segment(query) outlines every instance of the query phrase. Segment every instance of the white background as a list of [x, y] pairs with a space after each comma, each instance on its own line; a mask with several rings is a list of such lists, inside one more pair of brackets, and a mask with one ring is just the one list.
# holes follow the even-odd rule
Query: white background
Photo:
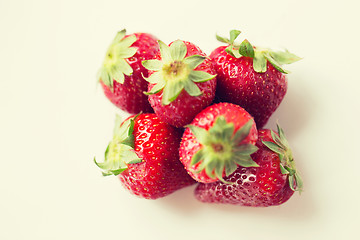
[[[359, 45], [359, 5], [357, 0], [317, 1], [313, 0], [201, 1], [185, 0], [174, 2], [157, 0], [99, 1], [12, 1], [0, 0], [0, 162], [0, 239], [60, 239], [173, 239], [356, 239], [360, 220], [359, 141], [360, 132], [358, 124], [360, 114], [359, 81], [360, 56]], [[283, 102], [267, 126], [274, 129], [277, 119], [286, 132], [304, 180], [305, 190], [301, 195], [296, 194], [283, 206], [266, 208], [248, 208], [236, 206], [202, 204], [193, 198], [193, 186], [181, 190], [165, 198], [153, 201], [140, 199], [126, 192], [115, 177], [103, 178], [93, 162], [94, 155], [101, 161], [106, 146], [111, 137], [115, 113], [119, 111], [109, 103], [96, 83], [96, 73], [102, 62], [105, 51], [117, 31], [124, 28], [131, 32], [142, 31], [152, 33], [167, 43], [176, 39], [192, 41], [208, 53], [220, 44], [214, 38], [215, 33], [227, 36], [230, 29], [239, 29], [255, 45], [289, 49], [304, 59], [287, 67], [290, 71], [288, 92]]]

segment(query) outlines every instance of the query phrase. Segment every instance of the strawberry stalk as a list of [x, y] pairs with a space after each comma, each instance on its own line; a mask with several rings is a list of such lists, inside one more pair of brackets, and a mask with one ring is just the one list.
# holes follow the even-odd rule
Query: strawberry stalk
[[301, 178], [296, 169], [295, 163], [292, 152], [289, 146], [289, 144], [285, 136], [283, 129], [277, 124], [278, 134], [271, 130], [271, 135], [274, 142], [268, 141], [263, 141], [264, 145], [274, 152], [279, 155], [281, 173], [289, 176], [288, 181], [289, 179], [289, 185], [292, 190], [301, 192], [303, 187], [303, 182]]
[[199, 151], [195, 153], [191, 160], [191, 165], [199, 164], [194, 172], [198, 173], [204, 170], [209, 177], [218, 179], [224, 182], [223, 175], [227, 176], [233, 173], [239, 165], [246, 167], [257, 167], [258, 165], [252, 160], [250, 155], [258, 149], [255, 145], [247, 143], [242, 145], [241, 143], [249, 134], [254, 121], [250, 119], [247, 123], [234, 133], [234, 123], [227, 123], [223, 116], [217, 117], [213, 126], [209, 130], [193, 125], [187, 125], [200, 143], [201, 143], [202, 147]]
[[130, 76], [133, 72], [133, 70], [129, 64], [125, 59], [132, 57], [136, 53], [137, 49], [131, 46], [137, 39], [135, 35], [132, 35], [125, 38], [126, 34], [126, 30], [124, 29], [119, 31], [112, 42], [107, 51], [105, 57], [103, 64], [98, 73], [98, 79], [102, 81], [106, 86], [113, 87], [113, 80], [121, 84], [124, 84], [125, 75]]
[[301, 58], [292, 53], [287, 50], [283, 51], [274, 51], [268, 48], [253, 47], [247, 39], [243, 40], [240, 45], [235, 44], [235, 40], [241, 32], [237, 30], [231, 30], [230, 33], [230, 39], [229, 39], [216, 35], [217, 40], [221, 42], [225, 43], [229, 45], [225, 50], [229, 54], [237, 58], [243, 57], [249, 57], [253, 59], [253, 67], [256, 72], [261, 73], [266, 72], [267, 68], [267, 61], [271, 64], [280, 72], [286, 74], [290, 72], [286, 70], [281, 66], [285, 64], [290, 64], [295, 62], [301, 60]]
[[124, 171], [128, 168], [128, 164], [138, 163], [142, 161], [137, 155], [134, 151], [134, 138], [133, 134], [134, 125], [134, 121], [137, 116], [128, 119], [121, 125], [121, 119], [117, 114], [113, 135], [113, 140], [109, 143], [105, 152], [105, 158], [104, 162], [98, 163], [94, 157], [95, 164], [101, 169], [104, 176], [114, 175], [118, 175]]
[[151, 95], [156, 94], [161, 91], [163, 91], [162, 105], [167, 105], [176, 99], [183, 89], [191, 96], [198, 96], [202, 95], [202, 92], [196, 84], [197, 83], [204, 82], [212, 79], [216, 76], [205, 72], [193, 70], [204, 61], [206, 57], [198, 55], [194, 55], [186, 57], [187, 52], [187, 48], [184, 42], [180, 40], [175, 41], [169, 46], [168, 46], [160, 40], [158, 41], [161, 55], [161, 60], [154, 59], [143, 61], [143, 66], [147, 69], [155, 72], [148, 78], [144, 79], [155, 86], [150, 91], [144, 94]]

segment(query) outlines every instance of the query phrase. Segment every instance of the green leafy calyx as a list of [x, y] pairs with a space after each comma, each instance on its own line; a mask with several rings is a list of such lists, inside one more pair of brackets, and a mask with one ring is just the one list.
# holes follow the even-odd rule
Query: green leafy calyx
[[197, 167], [196, 172], [200, 172], [204, 170], [209, 177], [214, 179], [218, 179], [224, 182], [223, 175], [228, 176], [236, 170], [238, 166], [251, 167], [256, 167], [258, 166], [252, 159], [250, 155], [258, 150], [256, 146], [248, 143], [241, 143], [249, 134], [254, 121], [250, 120], [243, 126], [235, 132], [234, 124], [232, 122], [228, 123], [223, 116], [220, 116], [215, 119], [214, 125], [209, 130], [193, 125], [188, 125], [188, 126], [196, 138], [202, 146], [200, 150], [194, 154], [191, 160], [191, 165], [199, 164]]
[[124, 82], [125, 75], [130, 76], [133, 72], [133, 70], [129, 64], [125, 59], [132, 57], [136, 53], [137, 49], [131, 46], [137, 39], [135, 35], [131, 35], [126, 38], [126, 29], [118, 32], [112, 43], [110, 45], [106, 53], [105, 58], [103, 64], [98, 73], [98, 79], [102, 81], [106, 85], [112, 88], [113, 86], [113, 80], [119, 83], [123, 84]]
[[154, 72], [147, 78], [144, 79], [154, 85], [150, 92], [145, 93], [151, 95], [163, 91], [162, 104], [167, 105], [176, 99], [183, 89], [190, 95], [195, 97], [202, 95], [202, 91], [199, 88], [196, 83], [203, 82], [213, 79], [216, 76], [205, 72], [193, 70], [204, 61], [206, 57], [198, 55], [194, 55], [186, 57], [187, 52], [187, 48], [184, 42], [179, 40], [172, 42], [171, 46], [167, 46], [163, 41], [158, 41], [161, 55], [161, 60], [154, 59], [143, 61], [143, 66], [149, 70]]
[[230, 33], [230, 39], [229, 39], [216, 35], [217, 40], [230, 45], [224, 50], [229, 54], [237, 58], [239, 58], [243, 56], [253, 58], [253, 67], [255, 71], [261, 73], [266, 72], [267, 68], [267, 61], [271, 64], [279, 71], [286, 74], [290, 72], [286, 70], [281, 66], [285, 64], [290, 64], [294, 62], [299, 61], [301, 58], [292, 53], [287, 50], [283, 51], [274, 51], [268, 48], [253, 47], [246, 38], [241, 44], [235, 44], [235, 40], [241, 32], [237, 30], [231, 30]]
[[118, 116], [116, 116], [116, 121], [113, 134], [113, 140], [109, 143], [105, 152], [105, 159], [103, 163], [98, 163], [94, 157], [95, 164], [101, 169], [104, 176], [113, 175], [117, 175], [121, 173], [127, 169], [129, 164], [138, 163], [142, 161], [137, 155], [134, 151], [134, 138], [133, 134], [134, 125], [134, 121], [137, 116], [130, 118], [121, 124], [121, 118]]
[[271, 130], [271, 135], [274, 142], [268, 141], [263, 141], [264, 145], [274, 152], [279, 155], [281, 173], [289, 175], [289, 185], [292, 190], [301, 192], [303, 188], [303, 182], [299, 174], [296, 169], [295, 163], [292, 152], [289, 146], [289, 144], [285, 136], [283, 129], [278, 125], [277, 126], [278, 134]]

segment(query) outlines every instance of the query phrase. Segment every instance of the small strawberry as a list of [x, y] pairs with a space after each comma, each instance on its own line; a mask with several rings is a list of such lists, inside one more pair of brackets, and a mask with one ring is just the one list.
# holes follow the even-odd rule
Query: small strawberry
[[163, 197], [181, 188], [191, 185], [195, 182], [186, 172], [183, 166], [179, 160], [178, 150], [181, 137], [179, 130], [163, 122], [153, 113], [141, 114], [128, 119], [121, 124], [118, 119], [115, 126], [113, 139], [108, 146], [105, 153], [105, 161], [101, 163], [94, 162], [103, 170], [103, 175], [118, 175], [122, 183], [128, 190], [134, 194], [147, 199], [154, 199]]
[[144, 78], [150, 83], [148, 91], [149, 101], [154, 111], [160, 119], [176, 127], [181, 127], [191, 122], [195, 115], [210, 104], [214, 98], [215, 94], [216, 82], [215, 73], [210, 60], [206, 56], [198, 47], [191, 43], [186, 41], [177, 40], [173, 42], [168, 46], [159, 40], [160, 53], [156, 59], [144, 61], [143, 64], [151, 72], [149, 78]]
[[198, 200], [202, 202], [213, 203], [225, 203], [245, 206], [262, 207], [277, 205], [284, 203], [293, 195], [294, 191], [302, 191], [302, 181], [298, 173], [295, 168], [294, 160], [288, 143], [285, 137], [283, 130], [278, 126], [278, 134], [266, 129], [259, 130], [259, 137], [257, 143], [258, 151], [251, 155], [252, 158], [260, 167], [240, 167], [231, 175], [225, 178], [226, 183], [219, 181], [214, 183], [204, 184], [199, 184], [195, 190], [195, 195]]
[[184, 165], [190, 175], [199, 182], [207, 183], [219, 180], [225, 181], [222, 178], [233, 173], [239, 165], [244, 166], [258, 166], [249, 156], [258, 149], [254, 146], [257, 140], [257, 131], [255, 123], [251, 115], [238, 105], [227, 103], [219, 103], [210, 106], [201, 111], [187, 127], [184, 132], [180, 146], [180, 160]]
[[253, 47], [246, 39], [238, 46], [233, 43], [241, 31], [234, 30], [230, 32], [230, 40], [217, 36], [218, 40], [228, 44], [228, 46], [221, 46], [215, 49], [210, 55], [216, 70], [218, 82], [217, 90], [217, 94], [221, 101], [231, 102], [239, 105], [246, 109], [254, 118], [259, 130], [265, 125], [272, 114], [278, 107], [283, 99], [287, 91], [287, 79], [285, 74], [289, 73], [281, 67], [284, 64], [290, 64], [301, 59], [290, 52], [273, 51], [269, 49]]
[[143, 78], [148, 76], [148, 72], [142, 65], [142, 60], [153, 59], [159, 50], [156, 37], [146, 33], [137, 33], [126, 35], [126, 31], [122, 29], [116, 36], [107, 51], [103, 65], [99, 71], [98, 78], [106, 96], [115, 106], [129, 113], [134, 114], [141, 112], [154, 112], [148, 102], [147, 96], [142, 93], [147, 90], [148, 83]]

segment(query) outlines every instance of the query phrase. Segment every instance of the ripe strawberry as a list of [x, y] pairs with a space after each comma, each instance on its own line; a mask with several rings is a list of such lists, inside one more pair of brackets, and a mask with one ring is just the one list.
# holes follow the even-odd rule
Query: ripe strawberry
[[113, 139], [109, 144], [105, 153], [105, 161], [101, 163], [94, 162], [103, 170], [103, 175], [118, 175], [122, 183], [130, 192], [143, 198], [152, 199], [163, 197], [181, 188], [191, 185], [196, 182], [186, 173], [183, 166], [179, 160], [178, 150], [181, 137], [179, 130], [163, 122], [154, 114], [140, 114], [134, 117], [128, 119], [121, 124], [118, 120], [115, 126]]
[[289, 64], [301, 59], [295, 55], [288, 52], [273, 51], [269, 49], [253, 47], [246, 39], [238, 46], [233, 43], [241, 31], [233, 30], [230, 34], [230, 40], [217, 36], [217, 39], [229, 45], [227, 46], [221, 46], [215, 49], [210, 55], [216, 70], [218, 82], [217, 90], [217, 94], [221, 101], [231, 102], [239, 105], [246, 109], [254, 118], [259, 130], [265, 125], [272, 114], [278, 107], [286, 94], [287, 88], [287, 79], [285, 74], [289, 73], [280, 66], [284, 64]]
[[115, 106], [129, 113], [133, 114], [141, 112], [154, 112], [148, 102], [147, 96], [142, 93], [147, 90], [148, 83], [143, 78], [148, 76], [148, 72], [142, 65], [142, 60], [153, 59], [159, 50], [156, 37], [146, 33], [137, 33], [125, 35], [127, 31], [123, 30], [118, 33], [107, 51], [103, 65], [99, 71], [98, 76], [100, 82], [106, 96]]
[[259, 137], [257, 143], [258, 151], [251, 155], [252, 158], [260, 167], [240, 167], [231, 175], [225, 178], [228, 183], [224, 183], [220, 181], [214, 183], [204, 184], [199, 184], [195, 190], [195, 195], [198, 200], [202, 202], [215, 203], [225, 203], [245, 206], [262, 207], [277, 205], [284, 203], [293, 195], [294, 191], [302, 191], [302, 181], [296, 170], [292, 153], [286, 140], [282, 129], [278, 125], [278, 134], [266, 129], [259, 130]]
[[198, 47], [191, 43], [186, 41], [177, 40], [173, 42], [168, 46], [159, 40], [160, 53], [156, 59], [144, 61], [143, 64], [151, 72], [149, 78], [145, 79], [150, 83], [148, 89], [149, 101], [155, 112], [161, 120], [176, 127], [181, 127], [191, 122], [195, 115], [210, 104], [214, 98], [215, 94], [216, 82], [215, 73], [210, 60], [206, 56]]
[[239, 165], [244, 166], [258, 166], [249, 156], [258, 149], [254, 146], [257, 140], [257, 131], [255, 123], [251, 115], [238, 105], [227, 103], [220, 103], [209, 106], [199, 113], [185, 130], [180, 146], [180, 160], [184, 165], [190, 175], [199, 182], [207, 183], [219, 180], [225, 181], [222, 178], [231, 174], [236, 170]]

